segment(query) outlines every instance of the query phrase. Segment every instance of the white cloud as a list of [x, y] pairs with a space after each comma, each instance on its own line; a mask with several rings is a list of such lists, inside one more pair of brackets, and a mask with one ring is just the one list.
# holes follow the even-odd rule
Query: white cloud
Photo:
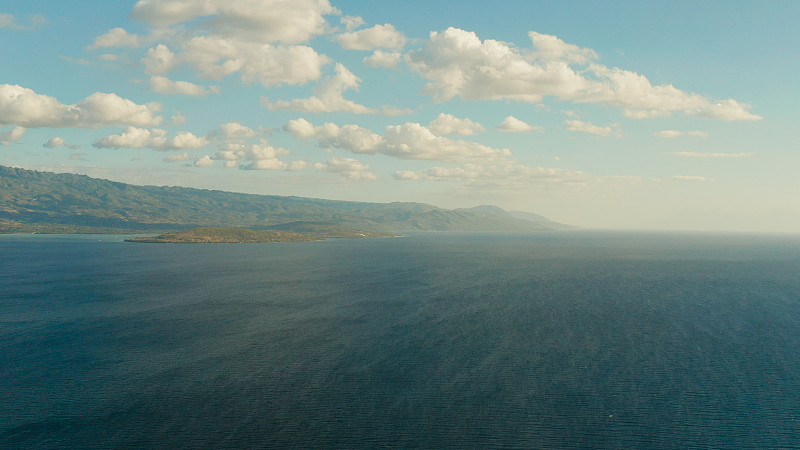
[[176, 63], [175, 55], [165, 44], [159, 44], [155, 47], [149, 49], [146, 56], [141, 61], [145, 66], [145, 72], [152, 75], [164, 75], [168, 73], [172, 70]]
[[510, 99], [531, 102], [540, 102], [545, 95], [568, 96], [590, 87], [591, 83], [573, 70], [563, 61], [550, 61], [540, 64], [526, 60], [517, 50], [506, 43], [494, 40], [481, 41], [475, 33], [451, 27], [443, 32], [431, 32], [429, 41], [420, 49], [410, 52], [407, 56], [407, 62], [412, 69], [430, 81], [424, 92], [433, 95], [440, 101], [445, 101], [457, 96], [469, 100]]
[[93, 143], [93, 146], [99, 148], [149, 148], [157, 150], [168, 150], [195, 149], [203, 147], [210, 143], [206, 138], [196, 136], [188, 132], [179, 132], [176, 136], [169, 138], [166, 130], [156, 129], [151, 130], [129, 126], [120, 134], [115, 134], [99, 139]]
[[365, 24], [365, 22], [362, 17], [358, 16], [342, 16], [340, 19], [340, 23], [346, 27], [347, 31], [351, 31]]
[[208, 18], [201, 23], [204, 28], [210, 29], [212, 33], [254, 42], [281, 42], [287, 44], [305, 42], [317, 35], [325, 33], [329, 28], [324, 16], [339, 13], [327, 0], [142, 0], [136, 3], [131, 13], [132, 19], [144, 21], [156, 28], [162, 28], [200, 18]]
[[150, 49], [142, 61], [148, 74], [165, 76], [180, 65], [187, 64], [200, 77], [218, 80], [237, 73], [245, 84], [258, 82], [267, 87], [283, 84], [302, 85], [321, 77], [321, 66], [330, 62], [329, 58], [319, 54], [311, 46], [299, 45], [318, 35], [332, 31], [324, 16], [341, 13], [326, 0], [143, 0], [136, 3], [131, 13], [132, 19], [145, 21], [150, 27], [150, 34], [144, 37], [132, 35], [120, 29], [99, 37], [96, 45], [115, 42], [130, 45], [156, 41], [167, 36], [175, 36], [172, 49], [161, 43]]
[[681, 131], [673, 130], [665, 130], [654, 133], [656, 134], [653, 135], [660, 138], [675, 138], [680, 136], [683, 134]]
[[[316, 137], [319, 145], [324, 148], [341, 148], [359, 154], [376, 154], [385, 144], [383, 137], [374, 133], [370, 130], [351, 124], [340, 127], [330, 122], [316, 128], [304, 119], [298, 119], [288, 123], [286, 128], [293, 136], [303, 138]], [[307, 128], [310, 124], [312, 127], [311, 131]]]
[[571, 63], [584, 64], [592, 60], [597, 59], [597, 55], [593, 50], [580, 47], [572, 44], [568, 44], [555, 36], [539, 33], [531, 30], [528, 35], [532, 42], [533, 50], [528, 53], [530, 57], [544, 61], [566, 61]]
[[441, 114], [428, 125], [429, 130], [437, 135], [458, 135], [465, 136], [474, 135], [479, 133], [485, 131], [485, 127], [479, 123], [473, 121], [469, 119], [461, 119], [449, 114], [443, 113], [439, 113]]
[[183, 152], [185, 153], [170, 155], [164, 158], [164, 161], [170, 163], [170, 162], [187, 161], [191, 160], [191, 157], [188, 152]]
[[48, 148], [53, 148], [58, 147], [64, 145], [65, 141], [63, 138], [59, 137], [54, 137], [50, 139], [44, 144], [43, 143], [43, 147]]
[[141, 105], [113, 94], [97, 92], [74, 105], [64, 105], [55, 98], [39, 94], [29, 89], [17, 85], [1, 84], [0, 89], [0, 124], [14, 124], [30, 128], [45, 127], [62, 128], [60, 127], [99, 128], [120, 124], [143, 126], [159, 125], [163, 118], [156, 115], [161, 110], [161, 105], [156, 103]]
[[683, 91], [671, 85], [653, 86], [645, 76], [617, 68], [610, 68], [592, 63], [588, 69], [601, 80], [602, 86], [590, 92], [579, 93], [573, 97], [577, 102], [601, 102], [625, 108], [626, 116], [634, 118], [643, 118], [656, 117], [679, 111], [689, 115], [729, 121], [747, 120], [746, 121], [760, 120], [761, 116], [747, 112], [748, 106], [731, 99], [719, 101], [712, 101], [700, 95]]
[[17, 126], [12, 128], [11, 130], [7, 130], [0, 132], [0, 145], [7, 146], [17, 141], [22, 138], [26, 131], [26, 128]]
[[[267, 140], [262, 138], [258, 144], [247, 145], [240, 142], [229, 142], [225, 149], [217, 151], [211, 159], [224, 161], [223, 166], [229, 168], [235, 167], [241, 162], [246, 162], [238, 167], [242, 170], [287, 170], [294, 171], [301, 170], [306, 167], [308, 163], [301, 161], [287, 163], [279, 159], [279, 157], [289, 155], [291, 151], [281, 148], [272, 147]], [[252, 130], [237, 123], [232, 122], [221, 126], [222, 133], [232, 139], [239, 137], [251, 136], [248, 130], [255, 136]], [[226, 130], [229, 134], [225, 134]]]
[[613, 130], [611, 126], [602, 127], [600, 126], [594, 125], [591, 123], [578, 120], [569, 120], [565, 122], [565, 124], [567, 129], [571, 131], [592, 134], [600, 136], [607, 136], [611, 134]]
[[494, 100], [507, 99], [536, 103], [549, 96], [578, 103], [598, 102], [623, 108], [627, 117], [642, 118], [664, 116], [678, 111], [688, 115], [724, 120], [758, 120], [762, 118], [748, 111], [749, 106], [732, 99], [714, 101], [700, 95], [686, 92], [669, 85], [653, 86], [645, 76], [631, 72], [590, 62], [597, 57], [593, 51], [568, 44], [555, 37], [531, 32], [532, 46], [531, 51], [521, 51], [511, 44], [489, 39], [481, 41], [475, 33], [455, 28], [449, 28], [442, 32], [432, 32], [423, 47], [408, 54], [406, 60], [410, 68], [429, 80], [424, 92], [442, 102], [457, 96], [467, 100]]
[[673, 180], [682, 181], [688, 181], [701, 182], [710, 181], [708, 178], [701, 176], [679, 175], [671, 177]]
[[208, 155], [204, 155], [204, 156], [195, 161], [194, 164], [195, 167], [210, 167], [213, 165], [213, 161]]
[[313, 137], [316, 135], [316, 131], [314, 125], [305, 119], [301, 118], [289, 120], [289, 122], [282, 128], [286, 131], [290, 133], [293, 137], [305, 139]]
[[656, 137], [669, 139], [670, 138], [675, 138], [683, 135], [704, 138], [708, 136], [708, 134], [702, 131], [691, 131], [685, 132], [674, 130], [665, 130], [654, 133]]
[[534, 129], [534, 127], [523, 121], [513, 116], [507, 116], [499, 126], [497, 127], [499, 131], [510, 133], [521, 133], [528, 132]]
[[121, 58], [117, 55], [108, 53], [106, 54], [102, 54], [98, 56], [97, 57], [98, 60], [105, 62], [110, 62], [119, 61], [120, 59]]
[[262, 104], [266, 107], [273, 110], [287, 110], [314, 113], [320, 113], [340, 111], [358, 114], [380, 114], [379, 110], [361, 105], [344, 98], [344, 92], [351, 89], [358, 90], [360, 79], [347, 69], [343, 64], [337, 63], [335, 67], [335, 75], [326, 79], [314, 88], [312, 97], [287, 101], [279, 100], [273, 103], [262, 97]]
[[396, 69], [402, 59], [402, 54], [399, 52], [387, 52], [380, 50], [375, 50], [373, 54], [363, 59], [364, 64], [376, 68]]
[[192, 83], [184, 81], [174, 81], [162, 76], [151, 76], [149, 87], [151, 91], [158, 93], [170, 95], [183, 95], [195, 97], [203, 97], [212, 92], [202, 86]]
[[358, 154], [382, 154], [400, 159], [413, 160], [432, 160], [449, 162], [486, 161], [506, 158], [512, 155], [508, 149], [498, 149], [472, 142], [457, 140], [435, 135], [430, 129], [418, 123], [411, 123], [385, 127], [384, 137], [356, 125], [347, 125], [340, 127], [331, 123], [316, 127], [304, 119], [294, 119], [283, 128], [297, 138], [316, 138], [319, 145], [324, 148], [338, 148]]
[[321, 66], [330, 60], [319, 54], [313, 48], [306, 46], [277, 46], [214, 36], [197, 36], [183, 44], [183, 52], [177, 56], [182, 61], [190, 65], [201, 77], [218, 80], [238, 72], [244, 83], [260, 82], [265, 88], [281, 84], [300, 85], [321, 78]]
[[381, 48], [397, 50], [401, 49], [405, 46], [407, 39], [401, 32], [397, 31], [393, 25], [387, 23], [383, 25], [376, 25], [372, 27], [352, 32], [340, 34], [336, 38], [342, 48], [353, 50], [372, 50]]
[[377, 179], [376, 175], [369, 171], [369, 166], [355, 159], [347, 158], [334, 157], [324, 163], [319, 163], [315, 164], [316, 168], [323, 171], [339, 175], [350, 180], [372, 180]]
[[712, 152], [688, 152], [673, 152], [673, 154], [680, 156], [699, 158], [741, 158], [748, 157], [754, 155], [751, 153], [734, 153]]
[[251, 138], [256, 136], [256, 132], [250, 128], [241, 124], [237, 122], [230, 122], [220, 125], [220, 131], [223, 136], [227, 139], [231, 140], [235, 140], [247, 138]]
[[141, 36], [129, 33], [123, 28], [118, 27], [110, 30], [104, 34], [96, 37], [93, 44], [86, 48], [90, 50], [102, 48], [139, 47], [144, 42]]
[[386, 116], [395, 116], [406, 115], [415, 113], [414, 109], [408, 108], [397, 108], [385, 105], [381, 107], [382, 114]]

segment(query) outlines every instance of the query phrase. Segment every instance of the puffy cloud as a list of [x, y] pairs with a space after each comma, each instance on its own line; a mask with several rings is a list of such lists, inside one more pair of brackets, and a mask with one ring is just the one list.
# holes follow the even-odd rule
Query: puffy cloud
[[111, 135], [97, 140], [93, 143], [93, 147], [102, 148], [151, 148], [157, 150], [168, 150], [195, 149], [203, 147], [210, 143], [206, 138], [196, 136], [188, 132], [179, 132], [176, 136], [169, 138], [166, 130], [156, 129], [151, 130], [129, 126], [120, 134]]
[[369, 166], [355, 159], [347, 158], [334, 157], [324, 163], [319, 163], [315, 164], [316, 168], [323, 171], [339, 175], [350, 180], [372, 180], [377, 179], [376, 175], [369, 171]]
[[402, 59], [402, 54], [399, 52], [387, 52], [380, 50], [375, 50], [372, 55], [364, 58], [363, 61], [366, 65], [376, 68], [381, 68], [396, 69]]
[[751, 153], [734, 153], [712, 152], [673, 152], [673, 154], [680, 156], [699, 158], [741, 158], [748, 157], [754, 155]]
[[54, 137], [50, 139], [44, 144], [43, 143], [43, 147], [48, 148], [53, 148], [58, 147], [64, 145], [65, 141], [63, 138], [59, 137]]
[[397, 50], [403, 48], [407, 40], [403, 34], [395, 29], [393, 25], [387, 23], [383, 25], [376, 25], [370, 28], [364, 29], [357, 31], [340, 34], [336, 38], [342, 48], [353, 50], [373, 50], [378, 48], [393, 49]]
[[[151, 28], [150, 36], [139, 38], [139, 43], [156, 40], [166, 35], [180, 33], [176, 49], [171, 49], [162, 43], [151, 49], [142, 61], [148, 74], [164, 76], [179, 65], [187, 64], [201, 77], [217, 80], [238, 73], [244, 83], [258, 82], [267, 87], [283, 84], [301, 85], [320, 78], [321, 66], [330, 62], [328, 58], [319, 54], [311, 47], [297, 44], [306, 42], [315, 36], [330, 31], [324, 15], [340, 13], [325, 0], [143, 0], [136, 3], [131, 13], [132, 18], [147, 22]], [[122, 37], [122, 31], [114, 32]]]
[[594, 134], [600, 136], [607, 136], [611, 134], [613, 130], [611, 126], [601, 127], [593, 124], [589, 122], [585, 122], [578, 120], [569, 120], [565, 122], [567, 130], [578, 132], [590, 134]]
[[192, 83], [184, 81], [174, 81], [162, 76], [153, 76], [150, 80], [150, 90], [157, 93], [172, 95], [183, 95], [195, 97], [202, 97], [206, 96], [211, 92], [202, 86]]
[[300, 138], [304, 139], [314, 137], [316, 134], [315, 126], [304, 118], [300, 118], [291, 120], [283, 127], [285, 131], [289, 132], [293, 137]]
[[191, 160], [191, 157], [188, 152], [183, 152], [185, 153], [170, 155], [164, 158], [164, 161], [169, 163], [170, 162], [187, 161]]
[[352, 124], [340, 127], [331, 123], [327, 123], [319, 127], [315, 127], [309, 122], [301, 118], [290, 121], [284, 128], [295, 137], [305, 139], [315, 137], [322, 148], [341, 148], [359, 154], [374, 154], [385, 145], [384, 138], [367, 129]]
[[[406, 58], [409, 67], [430, 81], [424, 91], [442, 102], [457, 96], [467, 100], [495, 100], [506, 99], [539, 103], [546, 95], [579, 103], [599, 102], [623, 108], [626, 116], [633, 118], [648, 118], [668, 115], [674, 112], [681, 112], [688, 115], [723, 120], [758, 120], [762, 118], [748, 111], [749, 106], [732, 99], [714, 101], [698, 94], [685, 92], [671, 85], [653, 86], [645, 76], [633, 72], [592, 63], [596, 56], [593, 51], [568, 44], [553, 36], [531, 32], [532, 50], [521, 51], [510, 44], [490, 39], [481, 41], [475, 33], [451, 27], [443, 32], [431, 32], [429, 41], [420, 49], [410, 52]], [[581, 65], [579, 70], [574, 69], [572, 65]]]
[[360, 79], [347, 69], [344, 65], [337, 63], [335, 67], [335, 75], [325, 80], [314, 88], [312, 97], [287, 101], [279, 100], [273, 103], [262, 97], [262, 104], [270, 109], [277, 110], [287, 110], [314, 113], [320, 113], [340, 111], [349, 112], [357, 114], [380, 114], [379, 110], [361, 105], [344, 98], [344, 92], [351, 89], [358, 90]]
[[505, 158], [511, 155], [509, 149], [498, 149], [472, 142], [451, 139], [436, 135], [428, 128], [418, 123], [410, 123], [386, 127], [383, 137], [367, 129], [354, 125], [339, 126], [329, 123], [316, 127], [304, 119], [296, 119], [286, 124], [285, 129], [297, 138], [316, 138], [322, 148], [338, 148], [360, 154], [381, 154], [407, 160], [433, 160], [450, 162], [471, 161], [487, 161]]
[[521, 133], [528, 132], [534, 129], [534, 127], [523, 121], [513, 116], [507, 116], [503, 121], [497, 128], [502, 132], [517, 133]]
[[17, 141], [22, 138], [26, 131], [26, 128], [17, 126], [12, 128], [11, 130], [7, 130], [0, 132], [0, 145], [7, 146]]
[[486, 130], [482, 125], [469, 119], [461, 119], [449, 114], [444, 113], [440, 113], [440, 115], [429, 124], [428, 127], [430, 131], [437, 135], [459, 135], [463, 136], [474, 135]]
[[[246, 162], [238, 167], [242, 170], [289, 170], [294, 171], [301, 170], [307, 166], [307, 162], [299, 161], [287, 163], [279, 159], [279, 156], [290, 155], [289, 150], [273, 147], [267, 140], [262, 138], [258, 144], [246, 145], [242, 143], [230, 142], [225, 149], [216, 152], [211, 159], [224, 161], [223, 166], [229, 168], [236, 167], [239, 162]], [[249, 135], [245, 130], [253, 131], [237, 123], [234, 122], [220, 126], [222, 130], [227, 130], [231, 137]]]
[[259, 82], [266, 87], [282, 84], [301, 85], [321, 77], [321, 66], [328, 62], [327, 58], [317, 53], [313, 48], [305, 46], [277, 46], [214, 36], [197, 36], [183, 44], [183, 51], [179, 56], [181, 61], [186, 62], [202, 77], [213, 79], [220, 79], [235, 73], [240, 73], [241, 80], [246, 83]]
[[141, 61], [145, 66], [145, 72], [152, 75], [166, 75], [175, 66], [176, 62], [175, 54], [165, 45], [161, 44], [148, 50], [147, 54]]
[[327, 22], [323, 16], [340, 13], [325, 0], [142, 0], [136, 3], [131, 13], [132, 19], [146, 21], [153, 27], [161, 28], [203, 17], [209, 17], [202, 25], [209, 28], [213, 33], [257, 42], [279, 42], [290, 44], [306, 42], [315, 36], [327, 32]]
[[538, 103], [545, 95], [568, 96], [591, 87], [593, 83], [572, 70], [565, 61], [549, 61], [541, 63], [526, 60], [516, 48], [512, 48], [509, 44], [494, 40], [481, 41], [475, 33], [451, 27], [443, 32], [431, 32], [429, 41], [420, 49], [410, 52], [407, 56], [407, 62], [412, 69], [432, 82], [425, 87], [425, 92], [434, 95], [439, 101], [445, 101], [457, 96], [470, 100], [511, 99]]
[[223, 136], [227, 139], [235, 140], [240, 139], [247, 138], [251, 138], [256, 136], [256, 132], [250, 128], [241, 124], [237, 122], [231, 122], [220, 125], [220, 131]]
[[93, 44], [86, 48], [91, 50], [93, 49], [115, 47], [138, 47], [143, 43], [143, 39], [140, 35], [131, 34], [124, 29], [119, 27], [110, 30], [104, 34], [96, 37]]
[[195, 161], [194, 164], [195, 167], [209, 167], [213, 165], [213, 161], [208, 155], [204, 155], [204, 156]]
[[162, 121], [162, 117], [156, 115], [161, 109], [160, 104], [154, 103], [139, 105], [130, 100], [111, 94], [97, 92], [74, 105], [66, 105], [49, 96], [38, 94], [32, 90], [17, 85], [1, 84], [0, 89], [0, 124], [14, 124], [30, 128], [45, 127], [61, 128], [59, 127], [99, 128], [119, 124], [146, 126], [158, 125]]
[[589, 61], [597, 59], [597, 55], [593, 50], [566, 43], [555, 36], [540, 33], [530, 30], [529, 35], [533, 45], [533, 50], [528, 52], [528, 56], [537, 59], [544, 61], [564, 61], [572, 63], [583, 64], [588, 63]]

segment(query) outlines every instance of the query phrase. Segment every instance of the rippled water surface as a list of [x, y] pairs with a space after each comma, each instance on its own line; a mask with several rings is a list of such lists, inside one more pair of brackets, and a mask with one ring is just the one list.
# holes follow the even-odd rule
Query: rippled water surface
[[417, 234], [395, 239], [335, 240], [314, 243], [169, 245], [123, 243], [120, 236], [0, 236], [0, 448], [158, 447], [335, 448], [413, 447], [632, 448], [767, 448], [800, 446], [800, 238], [791, 236], [709, 235], [568, 232], [525, 235], [501, 234]]

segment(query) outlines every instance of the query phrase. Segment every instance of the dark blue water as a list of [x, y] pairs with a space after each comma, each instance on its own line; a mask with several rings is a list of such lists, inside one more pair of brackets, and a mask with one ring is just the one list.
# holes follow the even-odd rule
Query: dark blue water
[[403, 238], [250, 245], [166, 245], [122, 243], [119, 237], [77, 236], [0, 236], [0, 448], [87, 448], [106, 447], [373, 448], [377, 447], [470, 448], [800, 448], [800, 238], [795, 236], [699, 235], [566, 232], [534, 235], [419, 234]]

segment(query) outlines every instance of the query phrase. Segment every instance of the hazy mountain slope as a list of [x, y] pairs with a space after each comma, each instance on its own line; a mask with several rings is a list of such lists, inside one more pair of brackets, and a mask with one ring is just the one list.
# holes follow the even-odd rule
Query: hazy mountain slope
[[181, 229], [198, 226], [256, 227], [263, 228], [293, 222], [323, 222], [360, 229], [380, 231], [435, 230], [448, 231], [546, 231], [553, 227], [516, 218], [496, 207], [448, 210], [422, 203], [363, 203], [304, 198], [246, 194], [178, 187], [138, 186], [80, 175], [39, 172], [0, 166], [0, 225], [8, 229], [15, 226], [36, 224], [53, 226], [84, 227], [113, 230], [147, 231]]

